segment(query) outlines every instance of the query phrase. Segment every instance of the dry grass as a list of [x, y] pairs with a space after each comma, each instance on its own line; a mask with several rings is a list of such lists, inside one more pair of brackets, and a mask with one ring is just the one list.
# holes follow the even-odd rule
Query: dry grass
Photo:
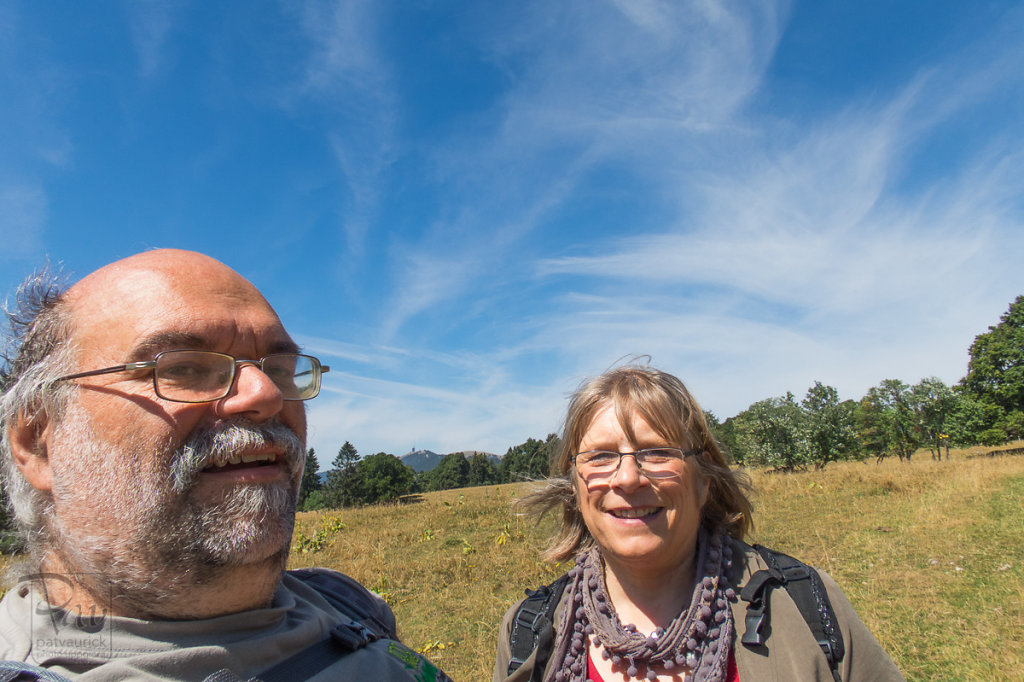
[[[1024, 680], [1024, 457], [971, 457], [969, 451], [953, 451], [953, 460], [936, 463], [920, 452], [909, 465], [894, 461], [830, 465], [827, 470], [785, 475], [754, 473], [756, 529], [752, 540], [783, 550], [829, 572], [842, 586], [864, 620], [910, 680]], [[551, 525], [537, 526], [514, 515], [511, 503], [530, 483], [431, 493], [401, 505], [299, 515], [291, 567], [326, 566], [346, 572], [385, 596], [396, 612], [404, 642], [424, 652], [457, 680], [490, 680], [498, 624], [506, 608], [521, 597], [523, 589], [551, 581], [567, 567], [543, 564], [537, 558]]]
[[[869, 627], [910, 680], [953, 679], [1024, 680], [1024, 457], [969, 458], [969, 451], [953, 451], [953, 460], [936, 463], [920, 452], [909, 465], [894, 461], [830, 465], [827, 470], [785, 475], [754, 473], [757, 528], [752, 539], [793, 554], [827, 571], [837, 579]], [[332, 534], [323, 550], [294, 555], [293, 566], [325, 565], [345, 571], [385, 595], [396, 611], [405, 641], [428, 655], [457, 680], [486, 680], [490, 677], [498, 622], [508, 606], [522, 596], [522, 590], [551, 580], [566, 568], [544, 565], [536, 557], [550, 527], [535, 528], [530, 520], [517, 522], [510, 504], [529, 484], [430, 493], [407, 505], [300, 515], [299, 530], [310, 538], [329, 519], [339, 517], [347, 526]]]
[[874, 634], [893, 656], [908, 679], [1024, 679], [1024, 516], [1024, 457], [968, 458], [968, 452], [954, 452], [953, 460], [936, 463], [919, 454], [913, 463], [843, 464], [818, 472], [785, 476], [757, 475], [760, 524], [755, 539], [793, 554], [828, 571], [840, 583]]
[[294, 552], [291, 567], [322, 565], [340, 569], [384, 595], [396, 612], [403, 641], [428, 655], [457, 681], [490, 679], [497, 627], [507, 607], [522, 596], [524, 587], [535, 587], [556, 578], [565, 568], [541, 563], [537, 557], [547, 531], [516, 518], [510, 506], [522, 486], [502, 485], [426, 494], [407, 504], [333, 512], [300, 514], [296, 538], [312, 537], [335, 517], [346, 523], [321, 551]]

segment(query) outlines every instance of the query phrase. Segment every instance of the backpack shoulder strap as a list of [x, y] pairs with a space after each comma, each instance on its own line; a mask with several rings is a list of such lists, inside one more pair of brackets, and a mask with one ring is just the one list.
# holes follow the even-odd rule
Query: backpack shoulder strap
[[298, 652], [287, 659], [260, 673], [259, 678], [262, 682], [287, 682], [293, 680], [308, 679], [329, 666], [343, 656], [380, 639], [396, 639], [393, 630], [380, 616], [380, 610], [370, 592], [354, 580], [336, 572], [317, 569], [301, 569], [288, 572], [317, 591], [333, 607], [342, 613], [346, 618], [331, 628], [329, 637]]
[[345, 575], [329, 570], [311, 568], [292, 570], [288, 573], [314, 589], [333, 607], [353, 620], [363, 624], [379, 638], [395, 638], [396, 634], [393, 627], [381, 612], [378, 600], [362, 585]]
[[823, 582], [816, 571], [795, 558], [760, 545], [754, 545], [769, 568], [755, 572], [741, 591], [741, 599], [748, 602], [745, 624], [746, 628], [741, 643], [747, 646], [757, 646], [765, 644], [765, 634], [762, 630], [771, 617], [768, 611], [770, 590], [782, 585], [796, 605], [814, 638], [824, 653], [835, 681], [840, 682], [839, 665], [845, 654], [840, 628]]
[[534, 650], [538, 650], [534, 672], [532, 678], [540, 680], [554, 639], [552, 616], [562, 596], [569, 578], [567, 573], [549, 585], [543, 586], [534, 591], [526, 590], [527, 597], [519, 606], [514, 616], [509, 636], [510, 656], [508, 675], [510, 675], [523, 665]]

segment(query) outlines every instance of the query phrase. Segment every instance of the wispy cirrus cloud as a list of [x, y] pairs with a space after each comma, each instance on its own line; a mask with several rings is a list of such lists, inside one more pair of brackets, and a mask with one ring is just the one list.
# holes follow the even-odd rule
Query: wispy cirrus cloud
[[785, 17], [785, 3], [752, 9], [743, 5], [595, 2], [568, 6], [531, 2], [471, 16], [480, 49], [508, 79], [509, 85], [469, 130], [435, 146], [433, 165], [443, 204], [453, 217], [436, 221], [415, 240], [398, 245], [392, 253], [396, 276], [393, 299], [381, 326], [383, 339], [391, 339], [415, 316], [489, 288], [490, 274], [524, 248], [523, 241], [546, 225], [568, 200], [578, 195], [593, 173], [610, 166], [645, 176], [655, 170], [651, 157], [669, 148], [686, 154], [699, 136], [735, 126], [735, 112], [755, 88], [770, 59]]
[[[577, 289], [600, 293], [600, 300], [567, 302], [568, 316], [579, 328], [575, 353], [597, 359], [612, 352], [652, 352], [669, 365], [689, 367], [712, 399], [732, 413], [770, 392], [800, 391], [815, 378], [838, 384], [847, 395], [856, 396], [888, 375], [914, 381], [931, 373], [953, 382], [964, 372], [967, 344], [999, 314], [1024, 283], [1017, 261], [1024, 250], [1021, 197], [1024, 155], [1019, 144], [996, 144], [967, 154], [967, 162], [933, 174], [929, 183], [908, 187], [904, 176], [913, 158], [938, 143], [950, 116], [976, 104], [979, 96], [997, 97], [1020, 78], [1003, 53], [986, 62], [939, 64], [886, 99], [858, 103], [805, 127], [781, 127], [749, 115], [749, 129], [760, 131], [737, 164], [714, 164], [678, 189], [686, 204], [668, 230], [604, 239], [578, 254], [540, 260], [537, 274], [567, 282], [584, 276]], [[738, 397], [716, 394], [715, 381], [734, 386], [746, 375], [754, 378]], [[998, 127], [989, 132], [993, 141], [1008, 139]], [[646, 344], [639, 329], [651, 332]]]
[[0, 11], [0, 99], [4, 104], [0, 109], [0, 128], [6, 132], [0, 154], [0, 230], [5, 236], [5, 247], [0, 259], [6, 260], [36, 257], [42, 249], [49, 212], [49, 203], [45, 178], [55, 170], [64, 170], [72, 164], [74, 147], [71, 136], [61, 119], [70, 80], [64, 70], [50, 59], [48, 43], [33, 36], [27, 31], [17, 5], [4, 5]]
[[42, 246], [42, 233], [45, 227], [47, 214], [47, 201], [43, 190], [38, 184], [13, 183], [0, 187], [0, 226], [4, 235], [4, 258], [20, 258], [36, 254]]
[[[382, 450], [401, 455], [416, 447], [431, 449], [442, 453], [481, 449], [502, 454], [510, 446], [538, 435], [533, 429], [539, 427], [545, 434], [557, 430], [558, 411], [550, 408], [564, 397], [560, 391], [550, 389], [534, 390], [507, 384], [503, 386], [483, 385], [472, 390], [448, 390], [401, 381], [381, 381], [356, 374], [336, 377], [339, 388], [327, 387], [321, 395], [309, 405], [310, 445], [323, 453], [349, 439], [363, 455]], [[326, 466], [330, 459], [321, 454], [320, 461]]]
[[726, 125], [757, 85], [770, 61], [785, 20], [787, 3], [764, 3], [755, 8], [746, 3], [654, 2], [612, 2], [581, 3], [569, 7], [547, 3], [526, 3], [511, 21], [484, 37], [494, 56], [517, 77], [504, 103], [507, 110], [506, 135], [555, 143], [562, 136], [600, 137], [607, 143], [635, 141], [635, 134], [710, 130]]
[[384, 9], [380, 4], [366, 0], [339, 3], [324, 0], [300, 4], [298, 11], [299, 26], [308, 40], [308, 54], [302, 78], [292, 95], [305, 104], [311, 102], [325, 106], [327, 142], [340, 171], [348, 194], [340, 203], [339, 214], [349, 253], [357, 259], [363, 255], [369, 228], [376, 222], [385, 174], [394, 157], [397, 102], [389, 68], [389, 57], [379, 47], [380, 20]]
[[129, 31], [138, 61], [138, 73], [143, 81], [148, 81], [159, 76], [168, 65], [169, 36], [182, 9], [181, 3], [174, 0], [135, 0], [124, 5], [128, 16]]
[[[656, 364], [681, 373], [707, 405], [726, 417], [762, 398], [791, 390], [799, 395], [816, 379], [839, 386], [843, 397], [856, 397], [885, 377], [914, 381], [933, 374], [953, 383], [963, 374], [969, 341], [995, 319], [1024, 284], [1017, 261], [1023, 251], [1021, 142], [1011, 120], [990, 126], [977, 149], [943, 149], [950, 123], [984, 101], [1020, 91], [1019, 46], [1006, 40], [1000, 52], [979, 52], [974, 45], [905, 77], [903, 87], [857, 99], [807, 120], [781, 120], [749, 103], [784, 21], [785, 6], [773, 8], [771, 18], [727, 15], [707, 40], [727, 47], [704, 58], [697, 38], [690, 65], [653, 58], [661, 40], [685, 35], [679, 27], [706, 19], [695, 13], [665, 28], [665, 6], [654, 4], [627, 18], [638, 26], [655, 27], [635, 46], [627, 39], [607, 40], [617, 22], [606, 15], [588, 23], [566, 11], [547, 17], [533, 5], [494, 51], [516, 77], [502, 100], [499, 133], [469, 153], [458, 139], [438, 160], [440, 174], [473, 187], [474, 194], [451, 194], [449, 201], [467, 199], [456, 243], [440, 246], [452, 234], [450, 222], [412, 246], [402, 260], [408, 268], [387, 326], [394, 336], [406, 321], [461, 306], [488, 293], [489, 254], [500, 252], [507, 263], [563, 203], [586, 191], [589, 171], [610, 165], [647, 180], [670, 208], [660, 229], [603, 229], [556, 254], [523, 262], [523, 286], [545, 282], [555, 293], [489, 355], [495, 375], [507, 378], [514, 393], [517, 367], [552, 354], [548, 408], [536, 410], [532, 433], [540, 434], [563, 408], [565, 392], [580, 379], [633, 354], [650, 353]], [[501, 195], [504, 221], [474, 234], [470, 226], [496, 204]], [[570, 179], [550, 201], [544, 191], [550, 168], [570, 169]], [[961, 154], [956, 164], [922, 173], [919, 157]], [[629, 82], [631, 46], [648, 66], [638, 82]], [[609, 44], [624, 66], [609, 65], [597, 46]], [[519, 230], [499, 229], [532, 211]], [[564, 40], [552, 41], [547, 31], [559, 31]]]

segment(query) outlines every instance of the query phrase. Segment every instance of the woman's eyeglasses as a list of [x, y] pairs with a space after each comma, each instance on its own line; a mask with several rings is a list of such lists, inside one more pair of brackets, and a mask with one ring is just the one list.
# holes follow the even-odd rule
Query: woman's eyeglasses
[[633, 457], [641, 472], [650, 479], [669, 478], [682, 472], [682, 463], [688, 456], [695, 455], [697, 451], [665, 446], [665, 447], [649, 448], [627, 453], [601, 450], [590, 450], [576, 454], [573, 458], [573, 462], [580, 476], [589, 481], [611, 478], [619, 469], [623, 457]]

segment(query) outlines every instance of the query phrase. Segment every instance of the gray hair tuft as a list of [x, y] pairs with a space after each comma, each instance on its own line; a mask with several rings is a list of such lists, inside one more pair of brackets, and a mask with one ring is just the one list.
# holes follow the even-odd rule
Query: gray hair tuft
[[5, 304], [3, 310], [8, 326], [4, 339], [0, 372], [0, 470], [6, 505], [26, 539], [29, 549], [36, 550], [45, 542], [47, 536], [44, 520], [51, 503], [47, 496], [30, 485], [14, 462], [10, 431], [18, 424], [61, 419], [72, 391], [72, 386], [55, 385], [55, 380], [70, 371], [73, 357], [71, 316], [64, 298], [66, 289], [64, 276], [47, 265], [28, 277], [18, 290], [14, 306]]

